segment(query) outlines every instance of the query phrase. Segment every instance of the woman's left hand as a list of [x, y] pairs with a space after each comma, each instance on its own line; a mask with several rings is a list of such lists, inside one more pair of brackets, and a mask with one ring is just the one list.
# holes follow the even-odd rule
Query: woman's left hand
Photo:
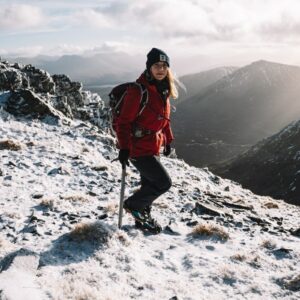
[[169, 144], [167, 144], [164, 149], [163, 153], [165, 156], [169, 156], [171, 152], [171, 145]]

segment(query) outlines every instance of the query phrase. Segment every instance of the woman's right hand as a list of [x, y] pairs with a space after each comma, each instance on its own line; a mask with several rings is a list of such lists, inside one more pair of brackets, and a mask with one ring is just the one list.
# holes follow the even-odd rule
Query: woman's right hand
[[129, 159], [130, 151], [127, 149], [120, 149], [119, 152], [118, 158], [123, 168], [125, 168], [126, 165], [129, 166]]

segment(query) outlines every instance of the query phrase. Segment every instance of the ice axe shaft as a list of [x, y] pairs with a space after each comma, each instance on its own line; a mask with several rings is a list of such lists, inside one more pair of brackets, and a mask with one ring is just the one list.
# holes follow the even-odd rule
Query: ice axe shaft
[[119, 207], [119, 215], [118, 228], [120, 229], [122, 226], [123, 207], [123, 206], [125, 190], [125, 186], [126, 168], [126, 164], [122, 165], [122, 169], [121, 184], [120, 200]]

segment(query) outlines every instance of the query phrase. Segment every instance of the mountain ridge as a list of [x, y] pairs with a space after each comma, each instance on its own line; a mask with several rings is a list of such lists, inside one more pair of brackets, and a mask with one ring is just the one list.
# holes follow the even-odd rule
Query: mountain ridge
[[[197, 95], [177, 105], [177, 112], [174, 116], [174, 128], [177, 139], [176, 145], [178, 146], [180, 156], [186, 158], [188, 162], [199, 166], [203, 166], [230, 158], [244, 150], [244, 146], [253, 144], [277, 131], [300, 117], [300, 106], [298, 100], [300, 89], [298, 83], [300, 79], [300, 68], [262, 61], [258, 61], [235, 71], [231, 74], [206, 87]], [[221, 146], [215, 149], [210, 148], [206, 150], [195, 145], [192, 155], [185, 155], [184, 145], [191, 143], [211, 144], [219, 141]], [[224, 145], [228, 144], [241, 145], [236, 150], [232, 150]], [[274, 66], [278, 72], [273, 72]]]

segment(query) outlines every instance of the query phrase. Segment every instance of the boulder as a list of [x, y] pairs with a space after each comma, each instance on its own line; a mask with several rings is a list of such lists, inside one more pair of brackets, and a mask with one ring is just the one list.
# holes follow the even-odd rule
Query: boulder
[[28, 89], [23, 89], [12, 92], [5, 105], [5, 110], [14, 115], [19, 116], [31, 116], [35, 118], [41, 118], [47, 116], [51, 116], [56, 118], [60, 118], [63, 116], [58, 112], [44, 99]]

